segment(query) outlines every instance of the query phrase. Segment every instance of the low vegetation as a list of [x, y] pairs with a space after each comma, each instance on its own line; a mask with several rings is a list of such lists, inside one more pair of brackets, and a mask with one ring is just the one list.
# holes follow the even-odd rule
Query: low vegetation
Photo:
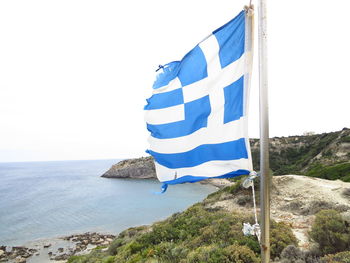
[[[165, 220], [149, 226], [144, 226], [128, 229], [120, 233], [107, 249], [96, 248], [88, 255], [70, 257], [69, 263], [88, 263], [92, 262], [103, 263], [134, 263], [138, 262], [151, 263], [197, 263], [204, 262], [215, 263], [228, 262], [251, 263], [260, 262], [260, 248], [257, 238], [253, 236], [244, 236], [242, 232], [243, 222], [253, 222], [252, 216], [238, 213], [230, 213], [218, 208], [211, 208], [213, 203], [244, 193], [245, 189], [236, 184], [209, 195], [203, 202], [194, 205], [182, 213], [177, 213]], [[271, 258], [280, 263], [331, 263], [350, 262], [350, 224], [344, 219], [339, 211], [333, 210], [323, 210], [317, 213], [309, 235], [315, 244], [312, 249], [305, 251], [297, 247], [297, 241], [291, 230], [289, 224], [271, 221]]]
[[284, 248], [280, 255], [278, 262], [283, 263], [350, 263], [350, 226], [337, 210], [323, 210], [316, 214], [315, 221], [309, 234], [315, 243], [311, 250], [302, 250], [294, 245], [290, 245]]
[[340, 213], [334, 210], [323, 210], [316, 214], [316, 218], [310, 233], [310, 237], [317, 243], [322, 254], [331, 254], [344, 251], [350, 250], [350, 228], [349, 223], [344, 220]]
[[350, 182], [350, 163], [343, 163], [332, 165], [326, 166], [319, 163], [310, 168], [310, 170], [305, 174], [308, 176], [316, 177], [330, 180], [334, 180], [341, 179], [341, 180], [346, 182]]
[[[205, 202], [194, 205], [182, 213], [175, 214], [166, 220], [154, 224], [150, 227], [131, 228], [123, 232], [117, 237], [106, 251], [96, 250], [92, 251], [89, 255], [71, 257], [69, 262], [73, 263], [98, 262], [121, 262], [125, 263], [140, 262], [174, 262], [191, 263], [208, 262], [212, 263], [231, 262], [251, 263], [260, 262], [260, 247], [256, 236], [244, 236], [242, 232], [243, 222], [253, 222], [253, 218], [248, 215], [229, 213], [220, 209], [216, 211], [205, 208]], [[288, 224], [272, 222], [271, 229], [271, 252], [273, 257], [279, 256], [283, 249], [289, 245], [296, 244], [297, 242]], [[224, 191], [234, 191], [232, 187]]]
[[332, 255], [328, 255], [324, 257], [321, 259], [321, 263], [350, 263], [350, 251], [344, 251]]
[[[260, 246], [255, 236], [243, 236], [242, 229], [243, 222], [253, 222], [253, 217], [237, 213], [229, 213], [221, 209], [212, 209], [210, 205], [220, 200], [244, 193], [245, 189], [236, 184], [209, 195], [203, 202], [194, 205], [182, 213], [176, 213], [166, 220], [156, 223], [151, 226], [143, 226], [129, 229], [122, 232], [107, 249], [96, 248], [88, 255], [71, 257], [68, 262], [73, 263], [88, 263], [92, 262], [109, 263], [131, 263], [135, 262], [156, 263], [164, 262], [195, 263], [206, 262], [213, 263], [230, 262], [251, 263], [260, 262]], [[350, 262], [350, 225], [341, 215], [339, 211], [333, 210], [322, 210], [316, 214], [315, 221], [309, 234], [316, 245], [309, 251], [301, 250], [297, 247], [297, 241], [288, 224], [282, 223], [271, 222], [271, 256], [276, 262], [285, 263], [325, 263]]]

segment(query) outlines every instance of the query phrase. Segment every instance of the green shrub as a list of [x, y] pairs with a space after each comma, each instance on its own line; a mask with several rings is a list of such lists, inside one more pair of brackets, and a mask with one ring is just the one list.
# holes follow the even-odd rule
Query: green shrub
[[293, 263], [301, 259], [303, 259], [303, 254], [301, 250], [297, 247], [293, 245], [290, 245], [283, 249], [283, 250], [281, 253], [280, 257], [283, 261]]
[[261, 250], [260, 249], [260, 245], [256, 237], [254, 236], [243, 236], [236, 242], [240, 245], [244, 245], [250, 248], [256, 255], [260, 255]]
[[343, 251], [345, 252], [340, 252], [336, 254], [330, 255], [328, 255], [322, 258], [321, 261], [323, 263], [350, 263], [350, 251]]
[[244, 179], [243, 178], [239, 178], [241, 179], [236, 180], [235, 184], [232, 185], [225, 188], [224, 187], [224, 191], [229, 193], [232, 194], [236, 194], [244, 189], [241, 185]]
[[279, 222], [271, 221], [270, 241], [271, 245], [271, 258], [279, 257], [283, 249], [289, 245], [297, 245], [297, 240], [292, 231], [290, 227], [290, 226], [283, 222]]
[[305, 174], [308, 176], [323, 178], [324, 179], [335, 180], [339, 179], [346, 182], [350, 182], [350, 163], [341, 163], [339, 164], [332, 165], [328, 166], [325, 166], [321, 164], [316, 164]]
[[113, 263], [114, 261], [114, 257], [113, 256], [109, 256], [105, 258], [104, 258], [102, 262], [103, 263]]
[[[248, 176], [245, 175], [237, 177], [231, 179], [232, 182], [234, 179], [234, 184], [233, 184], [222, 189], [209, 195], [208, 196], [203, 202], [205, 204], [212, 203], [218, 201], [225, 200], [234, 196], [238, 196], [237, 203], [242, 206], [248, 205], [252, 205], [252, 199], [251, 188], [246, 189], [242, 185], [242, 184], [247, 177]], [[259, 177], [254, 180], [254, 182], [256, 193], [256, 199], [257, 205], [259, 204], [259, 200], [260, 198], [259, 193], [260, 179]]]
[[282, 252], [278, 260], [279, 263], [320, 263], [319, 259], [320, 257], [319, 249], [317, 247], [313, 246], [308, 250], [301, 250], [300, 248], [293, 245], [288, 245]]
[[113, 241], [109, 246], [107, 251], [109, 255], [116, 255], [117, 253], [117, 249], [123, 245], [125, 244], [125, 243], [124, 239], [120, 238], [118, 238], [114, 240]]
[[200, 263], [204, 262], [211, 263], [221, 263], [227, 262], [224, 255], [223, 254], [223, 249], [218, 247], [219, 246], [211, 245], [210, 246], [206, 246], [200, 247], [189, 253], [187, 258], [187, 262], [190, 263]]
[[134, 254], [140, 251], [144, 248], [144, 245], [139, 243], [140, 242], [134, 241], [132, 241], [126, 245], [126, 249], [130, 251], [130, 254]]
[[152, 253], [148, 252], [146, 256], [150, 257], [151, 255], [155, 258], [159, 259], [160, 262], [179, 262], [182, 260], [180, 259], [185, 259], [189, 251], [185, 246], [181, 245], [177, 245], [173, 243], [167, 242], [166, 243], [162, 243], [154, 247], [154, 252]]
[[73, 256], [68, 259], [68, 263], [110, 263], [114, 262], [114, 258], [113, 256], [109, 256], [102, 252], [97, 250], [93, 250], [93, 251], [89, 253], [91, 254], [78, 256]]
[[68, 259], [67, 263], [81, 263], [85, 262], [84, 260], [84, 256], [72, 256]]
[[350, 249], [350, 230], [346, 223], [338, 212], [334, 210], [323, 210], [316, 214], [316, 218], [311, 230], [310, 235], [313, 240], [318, 243], [320, 249], [323, 254], [330, 254], [343, 251]]
[[341, 138], [340, 141], [343, 142], [350, 143], [350, 136], [345, 136]]
[[254, 253], [254, 252], [247, 247], [238, 245], [233, 245], [223, 248], [216, 245], [212, 245], [200, 247], [188, 254], [187, 263], [200, 263], [204, 262], [211, 263], [227, 263], [231, 262], [242, 263], [258, 263], [259, 261], [258, 257]]
[[224, 254], [228, 260], [227, 262], [247, 263], [257, 263], [261, 261], [259, 259], [252, 250], [246, 246], [234, 245], [232, 245], [227, 247], [223, 249]]

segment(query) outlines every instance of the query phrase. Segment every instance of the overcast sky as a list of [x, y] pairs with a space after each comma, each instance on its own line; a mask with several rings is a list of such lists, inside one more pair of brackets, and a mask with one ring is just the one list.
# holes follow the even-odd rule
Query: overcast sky
[[[211, 32], [234, 17], [249, 1], [231, 0], [204, 1], [186, 0], [169, 1], [161, 0], [130, 0], [126, 1], [82, 0], [24, 0], [0, 0], [0, 162], [119, 158], [146, 156], [148, 134], [146, 130], [143, 115], [144, 100], [151, 95], [157, 65], [181, 59], [186, 53]], [[268, 5], [268, 42], [270, 121], [270, 137], [302, 134], [309, 131], [319, 133], [339, 130], [350, 125], [350, 49], [349, 19], [350, 1], [335, 1], [269, 0]], [[259, 136], [258, 112], [257, 52], [255, 52], [250, 108], [250, 137]]]

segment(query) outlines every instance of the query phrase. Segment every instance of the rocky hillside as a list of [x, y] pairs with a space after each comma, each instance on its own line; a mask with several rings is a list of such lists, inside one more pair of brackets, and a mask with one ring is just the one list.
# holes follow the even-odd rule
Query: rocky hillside
[[[335, 132], [301, 136], [275, 137], [270, 139], [270, 167], [275, 175], [291, 174], [297, 174], [314, 175], [315, 171], [327, 167], [333, 167], [337, 169], [339, 164], [349, 163], [344, 167], [346, 168], [348, 177], [346, 181], [350, 181], [350, 129], [344, 128], [343, 130]], [[256, 170], [259, 170], [259, 139], [251, 139], [251, 148], [254, 166]], [[328, 179], [339, 179], [337, 178], [325, 178]]]
[[[244, 189], [239, 181], [237, 183], [211, 194], [203, 201], [194, 205], [182, 213], [177, 213], [165, 220], [157, 222], [150, 226], [142, 226], [122, 231], [109, 247], [96, 249], [88, 255], [71, 257], [70, 262], [78, 263], [83, 262], [104, 262], [127, 263], [137, 262], [154, 263], [170, 263], [174, 262], [187, 263], [210, 262], [216, 263], [227, 262], [258, 263], [260, 252], [259, 244], [255, 236], [244, 236], [242, 232], [243, 223], [254, 223], [252, 204], [252, 195], [250, 189]], [[285, 263], [300, 262], [325, 262], [329, 263], [350, 262], [342, 260], [338, 261], [333, 259], [341, 257], [350, 260], [350, 247], [346, 240], [350, 239], [350, 183], [334, 181], [295, 175], [273, 176], [273, 182], [271, 204], [271, 215], [273, 220], [271, 226], [271, 255], [275, 262]], [[334, 231], [341, 223], [344, 228], [348, 228], [343, 234], [344, 240], [339, 240], [338, 244], [345, 245], [341, 248], [333, 247], [333, 252], [342, 252], [340, 255], [329, 256], [320, 248], [316, 249], [310, 235], [315, 224], [315, 214], [322, 211], [335, 216], [329, 223], [334, 221], [336, 225]], [[287, 261], [287, 257], [293, 259]], [[328, 262], [327, 257], [332, 258]]]
[[[344, 182], [338, 180], [334, 181], [297, 175], [285, 175], [283, 176], [277, 176], [273, 177], [271, 200], [271, 217], [278, 222], [288, 222], [292, 228], [294, 234], [298, 240], [298, 245], [303, 248], [310, 248], [310, 245], [308, 233], [314, 220], [315, 214], [321, 210], [328, 209], [334, 209], [340, 212], [350, 223], [350, 183]], [[239, 211], [245, 214], [252, 203], [251, 195], [250, 191], [243, 190], [240, 186], [238, 189], [230, 187], [232, 189], [225, 194], [221, 194], [217, 201], [209, 206], [214, 209], [219, 207], [230, 212]], [[255, 191], [259, 192], [258, 187]]]
[[[335, 132], [302, 136], [276, 137], [270, 139], [270, 167], [274, 175], [293, 174], [299, 174], [330, 179], [341, 179], [350, 183], [350, 129], [344, 128], [343, 130]], [[124, 160], [112, 166], [102, 177], [117, 178], [156, 178], [154, 165], [151, 157], [143, 157], [136, 159]], [[250, 139], [254, 167], [258, 172], [259, 168], [259, 139]]]

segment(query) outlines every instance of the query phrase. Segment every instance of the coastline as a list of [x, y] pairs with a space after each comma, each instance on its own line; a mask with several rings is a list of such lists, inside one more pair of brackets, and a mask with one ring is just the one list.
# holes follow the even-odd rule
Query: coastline
[[[97, 247], [108, 250], [106, 249], [109, 245], [119, 233], [93, 232], [80, 232], [82, 233], [66, 234], [68, 235], [36, 239], [37, 240], [26, 241], [20, 245], [12, 246], [4, 244], [0, 244], [0, 262], [19, 263], [48, 263], [46, 262], [60, 263], [67, 262], [68, 258], [75, 255], [82, 255], [90, 252]], [[203, 181], [197, 182], [194, 184], [205, 185], [209, 185], [213, 186], [218, 190], [224, 187], [234, 184], [234, 183], [226, 179], [209, 179]], [[151, 225], [155, 222], [163, 219], [160, 218], [146, 225]], [[133, 228], [131, 226], [124, 229]]]
[[[32, 263], [55, 262], [65, 262], [70, 256], [88, 253], [93, 249], [97, 247], [107, 247], [113, 240], [116, 235], [120, 232], [131, 227], [136, 224], [133, 224], [129, 226], [125, 226], [121, 229], [116, 229], [108, 233], [95, 228], [82, 230], [77, 232], [68, 232], [55, 236], [56, 235], [30, 240], [32, 239], [23, 239], [23, 242], [19, 241], [14, 243], [10, 242], [6, 242], [6, 237], [0, 244], [0, 262], [25, 262]], [[226, 186], [232, 184], [230, 181], [223, 179], [208, 179], [208, 180], [195, 183], [202, 188], [210, 187], [214, 186], [212, 191], [216, 191], [216, 190]], [[150, 225], [159, 220], [164, 220], [164, 215], [149, 222], [142, 223], [145, 225]], [[84, 174], [79, 171], [79, 175]], [[107, 182], [110, 180], [102, 181], [100, 182]], [[149, 179], [158, 180], [155, 178], [151, 178]], [[169, 217], [172, 213], [165, 216]], [[135, 178], [127, 178], [132, 180]], [[106, 185], [111, 185], [111, 182]], [[87, 231], [95, 231], [93, 232], [86, 232]]]
[[74, 255], [81, 255], [86, 254], [97, 247], [106, 249], [116, 236], [115, 234], [100, 233], [94, 232], [88, 232], [86, 233], [69, 235], [67, 236], [40, 239], [27, 242], [20, 246], [10, 246], [0, 245], [0, 262], [21, 263], [29, 263], [66, 262], [68, 258]]
[[[67, 262], [68, 258], [75, 255], [82, 255], [90, 252], [97, 247], [108, 250], [107, 248], [117, 235], [117, 233], [85, 232], [87, 233], [80, 233], [63, 236], [45, 238], [24, 242], [23, 245], [18, 246], [0, 245], [0, 262], [21, 263], [44, 263], [48, 262], [59, 263]], [[234, 184], [234, 183], [226, 179], [210, 179], [198, 182], [195, 184], [207, 185], [211, 185], [218, 189]]]

